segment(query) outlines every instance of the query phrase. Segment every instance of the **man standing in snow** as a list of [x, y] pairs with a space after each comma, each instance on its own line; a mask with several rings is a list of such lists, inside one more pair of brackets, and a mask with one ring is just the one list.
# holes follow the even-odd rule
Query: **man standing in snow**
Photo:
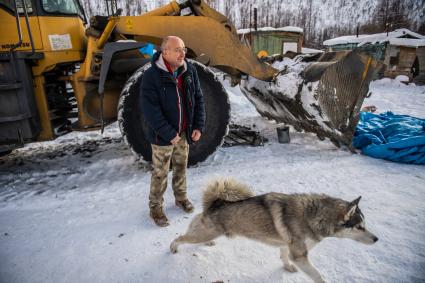
[[149, 127], [147, 135], [152, 147], [152, 173], [149, 199], [150, 215], [157, 225], [162, 227], [170, 225], [163, 211], [163, 195], [167, 187], [167, 178], [171, 160], [173, 169], [172, 186], [175, 198], [175, 204], [186, 212], [190, 213], [195, 209], [187, 197], [186, 172], [190, 144], [199, 140], [204, 130], [205, 124], [205, 112], [204, 101], [196, 69], [184, 58], [187, 50], [182, 39], [175, 36], [169, 36], [163, 39], [160, 52], [155, 53], [152, 59], [152, 65], [144, 74], [141, 86], [141, 106], [144, 117]]

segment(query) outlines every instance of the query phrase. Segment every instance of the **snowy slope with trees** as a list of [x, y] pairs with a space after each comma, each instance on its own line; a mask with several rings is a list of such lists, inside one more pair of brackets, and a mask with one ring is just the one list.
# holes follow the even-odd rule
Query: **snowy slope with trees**
[[[271, 26], [271, 27], [296, 26], [303, 28], [305, 33], [305, 40], [307, 47], [320, 46], [323, 40], [343, 35], [355, 34], [358, 25], [361, 33], [375, 33], [385, 31], [385, 23], [388, 23], [390, 31], [399, 28], [407, 28], [425, 35], [425, 1], [419, 0], [363, 0], [359, 1], [341, 0], [285, 0], [281, 1], [269, 0], [207, 0], [206, 2], [212, 7], [228, 17], [235, 25], [237, 29], [246, 28], [254, 24], [253, 13], [254, 8], [258, 8], [258, 27]], [[118, 7], [123, 9], [123, 15], [137, 15], [169, 3], [169, 0], [117, 0]], [[104, 1], [95, 1], [83, 1], [83, 5], [88, 15], [106, 14], [106, 5]]]

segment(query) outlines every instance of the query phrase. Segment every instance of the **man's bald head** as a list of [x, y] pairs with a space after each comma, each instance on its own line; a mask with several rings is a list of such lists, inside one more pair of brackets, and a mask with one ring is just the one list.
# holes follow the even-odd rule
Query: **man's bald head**
[[163, 39], [163, 41], [161, 45], [162, 56], [164, 60], [166, 60], [169, 64], [172, 70], [174, 71], [184, 64], [184, 62], [186, 51], [185, 45], [182, 39], [176, 36], [168, 36]]
[[184, 43], [182, 39], [176, 36], [168, 36], [164, 38], [161, 44], [161, 50], [163, 51], [170, 47], [169, 46], [170, 44], [175, 45], [175, 44], [179, 44], [181, 43], [184, 47]]

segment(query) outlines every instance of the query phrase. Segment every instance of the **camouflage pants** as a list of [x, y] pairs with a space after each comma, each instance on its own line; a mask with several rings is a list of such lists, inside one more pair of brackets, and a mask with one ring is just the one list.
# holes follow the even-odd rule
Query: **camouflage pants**
[[182, 134], [181, 139], [176, 145], [162, 146], [151, 144], [152, 150], [152, 171], [149, 201], [149, 209], [162, 208], [163, 204], [163, 196], [167, 187], [167, 178], [171, 160], [172, 164], [173, 170], [172, 186], [174, 194], [176, 200], [183, 200], [187, 198], [186, 191], [186, 171], [188, 159], [189, 147], [184, 134]]

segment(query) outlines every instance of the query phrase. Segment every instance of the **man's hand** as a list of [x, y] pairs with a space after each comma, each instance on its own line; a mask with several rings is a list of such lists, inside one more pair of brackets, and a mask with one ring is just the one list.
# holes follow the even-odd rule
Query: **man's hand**
[[176, 145], [179, 141], [181, 138], [177, 133], [176, 137], [175, 137], [170, 141], [172, 145]]
[[194, 142], [198, 141], [199, 140], [201, 136], [201, 132], [199, 130], [195, 129], [196, 130], [193, 130], [191, 137]]

